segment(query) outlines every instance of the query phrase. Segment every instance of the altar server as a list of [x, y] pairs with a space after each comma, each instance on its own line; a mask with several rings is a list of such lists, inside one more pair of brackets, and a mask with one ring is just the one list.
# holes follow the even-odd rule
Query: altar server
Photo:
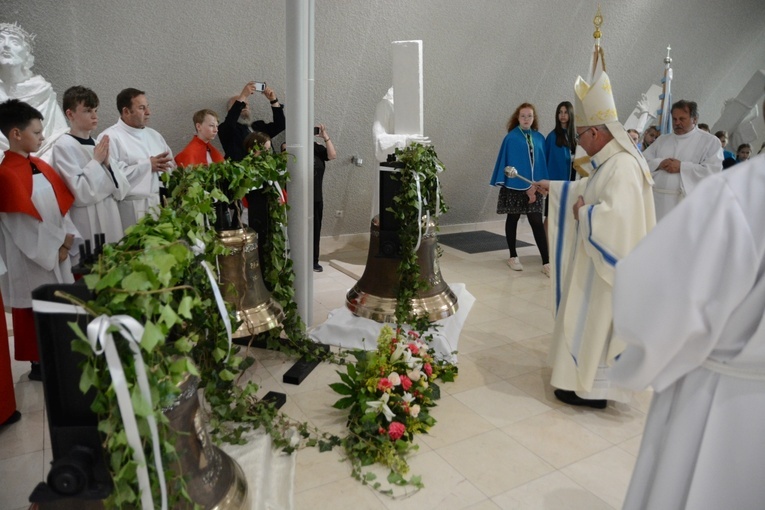
[[211, 143], [216, 137], [218, 132], [219, 122], [218, 116], [215, 111], [208, 109], [204, 109], [196, 112], [193, 117], [196, 134], [185, 148], [175, 156], [175, 163], [180, 167], [184, 167], [192, 165], [207, 165], [214, 162], [222, 162], [224, 159], [222, 155]]
[[63, 107], [70, 125], [69, 132], [57, 140], [52, 149], [51, 163], [65, 182], [76, 199], [70, 213], [73, 221], [83, 238], [93, 242], [95, 234], [103, 233], [107, 243], [115, 243], [123, 237], [123, 230], [118, 207], [118, 201], [125, 197], [130, 188], [129, 183], [116, 164], [112, 165], [109, 156], [109, 136], [103, 136], [97, 145], [90, 133], [97, 127], [99, 99], [93, 91], [83, 86], [70, 87], [64, 94]]
[[134, 224], [149, 212], [151, 208], [160, 206], [160, 188], [159, 173], [169, 171], [174, 167], [172, 153], [164, 139], [158, 132], [146, 126], [151, 114], [148, 101], [144, 92], [134, 88], [126, 88], [117, 95], [117, 107], [120, 113], [120, 118], [117, 123], [102, 132], [97, 141], [99, 142], [109, 136], [109, 156], [116, 162], [117, 170], [124, 174], [130, 184], [130, 189], [125, 197], [118, 204], [123, 228], [126, 229]]
[[654, 231], [617, 267], [614, 294], [614, 333], [629, 345], [614, 366], [611, 374], [613, 382], [638, 391], [652, 385], [654, 391], [640, 450], [623, 509], [760, 510], [765, 504], [765, 487], [761, 477], [765, 470], [765, 317], [765, 207], [765, 155], [761, 155], [730, 170], [703, 180], [692, 194], [659, 223]]
[[16, 359], [34, 362], [30, 378], [40, 380], [39, 357], [32, 308], [31, 292], [40, 285], [56, 283], [72, 283], [71, 260], [75, 253], [75, 242], [80, 236], [68, 213], [75, 199], [54, 169], [40, 159], [29, 155], [39, 149], [44, 139], [43, 135], [42, 114], [27, 104], [14, 99], [0, 104], [0, 130], [8, 138], [10, 147], [0, 165], [0, 255], [7, 266], [8, 272], [0, 278], [3, 296], [12, 309]]

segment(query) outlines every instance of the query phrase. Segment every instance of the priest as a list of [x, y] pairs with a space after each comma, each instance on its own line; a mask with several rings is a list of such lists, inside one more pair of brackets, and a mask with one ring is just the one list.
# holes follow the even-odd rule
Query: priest
[[117, 123], [103, 131], [98, 138], [98, 143], [108, 135], [109, 141], [109, 154], [116, 166], [116, 170], [126, 177], [130, 185], [130, 190], [118, 205], [123, 229], [127, 229], [160, 204], [160, 188], [159, 173], [170, 171], [174, 165], [171, 151], [161, 134], [147, 126], [151, 113], [145, 92], [134, 88], [126, 88], [117, 95], [117, 107], [120, 113], [120, 118]]
[[614, 269], [618, 261], [627, 255], [655, 224], [655, 217], [651, 178], [648, 166], [618, 119], [609, 78], [603, 69], [596, 69], [589, 83], [579, 77], [575, 84], [575, 121], [578, 143], [592, 159], [594, 170], [589, 176], [578, 181], [540, 181], [540, 186], [550, 192], [549, 228], [555, 320], [549, 359], [553, 369], [551, 381], [556, 398], [570, 405], [604, 409], [609, 399], [625, 401], [630, 397], [627, 392], [611, 386], [607, 376], [609, 368], [625, 346], [612, 338], [612, 312], [611, 301]]

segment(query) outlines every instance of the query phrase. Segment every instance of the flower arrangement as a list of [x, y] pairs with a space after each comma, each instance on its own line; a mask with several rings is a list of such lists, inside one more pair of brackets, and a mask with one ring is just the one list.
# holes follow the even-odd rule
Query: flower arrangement
[[[419, 447], [411, 442], [416, 434], [427, 432], [436, 422], [429, 412], [440, 395], [440, 389], [435, 381], [439, 378], [444, 381], [453, 381], [457, 372], [456, 367], [434, 357], [432, 348], [414, 331], [404, 332], [400, 327], [395, 330], [386, 325], [378, 338], [376, 351], [353, 351], [356, 362], [347, 364], [345, 373], [338, 371], [341, 381], [330, 385], [333, 390], [343, 396], [332, 406], [339, 409], [347, 409], [349, 433], [342, 441], [342, 446], [353, 467], [353, 476], [366, 484], [370, 483], [379, 491], [381, 486], [373, 473], [362, 473], [362, 468], [379, 462], [391, 469], [387, 481], [396, 486], [412, 486], [418, 489], [423, 486], [420, 476], [404, 477], [410, 470], [404, 456]], [[392, 494], [392, 490], [380, 490], [384, 493]]]

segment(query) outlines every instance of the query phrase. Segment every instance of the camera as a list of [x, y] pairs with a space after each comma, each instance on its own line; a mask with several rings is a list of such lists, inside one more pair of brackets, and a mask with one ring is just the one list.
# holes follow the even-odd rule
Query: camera
[[255, 91], [259, 92], [263, 92], [265, 90], [266, 86], [266, 82], [261, 82], [255, 81]]
[[320, 132], [320, 128], [317, 126], [315, 126], [314, 129], [314, 136], [318, 136]]

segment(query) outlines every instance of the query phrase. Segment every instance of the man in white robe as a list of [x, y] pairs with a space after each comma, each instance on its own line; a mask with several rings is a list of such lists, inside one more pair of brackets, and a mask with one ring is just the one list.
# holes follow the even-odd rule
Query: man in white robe
[[765, 245], [765, 155], [761, 155], [726, 172], [705, 179], [688, 198], [672, 211], [638, 247], [617, 266], [614, 293], [614, 334], [629, 345], [610, 373], [614, 383], [639, 391], [650, 385], [655, 390], [624, 509], [760, 510], [765, 507], [765, 440]]
[[117, 95], [117, 106], [121, 116], [118, 122], [101, 133], [97, 140], [99, 143], [105, 136], [109, 136], [109, 155], [116, 164], [116, 169], [124, 175], [130, 184], [130, 189], [125, 197], [118, 203], [123, 228], [127, 229], [160, 204], [160, 184], [158, 173], [172, 170], [174, 165], [172, 152], [162, 136], [156, 131], [146, 126], [150, 116], [149, 104], [144, 92], [133, 88], [126, 88]]
[[594, 170], [589, 176], [577, 181], [541, 181], [540, 186], [549, 189], [549, 234], [551, 250], [552, 282], [554, 293], [555, 324], [549, 358], [552, 368], [551, 385], [555, 387], [556, 398], [571, 405], [605, 408], [608, 399], [624, 401], [629, 399], [627, 393], [611, 386], [607, 377], [609, 367], [622, 351], [625, 345], [612, 339], [612, 318], [611, 297], [615, 264], [627, 255], [655, 224], [655, 216], [650, 174], [644, 159], [618, 120], [608, 75], [600, 70], [594, 75], [591, 86], [580, 77], [575, 86], [575, 119], [579, 145], [591, 156]]
[[124, 198], [130, 189], [130, 184], [122, 173], [118, 171], [116, 162], [110, 162], [109, 153], [109, 137], [105, 135], [97, 145], [90, 135], [97, 125], [99, 99], [93, 91], [81, 86], [75, 86], [65, 91], [63, 101], [65, 111], [71, 125], [70, 132], [57, 140], [52, 149], [51, 164], [63, 179], [75, 198], [70, 214], [73, 222], [84, 239], [93, 242], [95, 234], [104, 234], [107, 243], [114, 243], [120, 240], [124, 234], [118, 207], [118, 201]]
[[686, 196], [691, 193], [701, 179], [722, 171], [723, 152], [718, 138], [697, 128], [698, 114], [697, 104], [692, 101], [681, 100], [673, 104], [671, 112], [673, 124], [673, 133], [660, 136], [643, 152], [655, 183], [654, 192], [657, 221], [661, 220], [667, 214]]

